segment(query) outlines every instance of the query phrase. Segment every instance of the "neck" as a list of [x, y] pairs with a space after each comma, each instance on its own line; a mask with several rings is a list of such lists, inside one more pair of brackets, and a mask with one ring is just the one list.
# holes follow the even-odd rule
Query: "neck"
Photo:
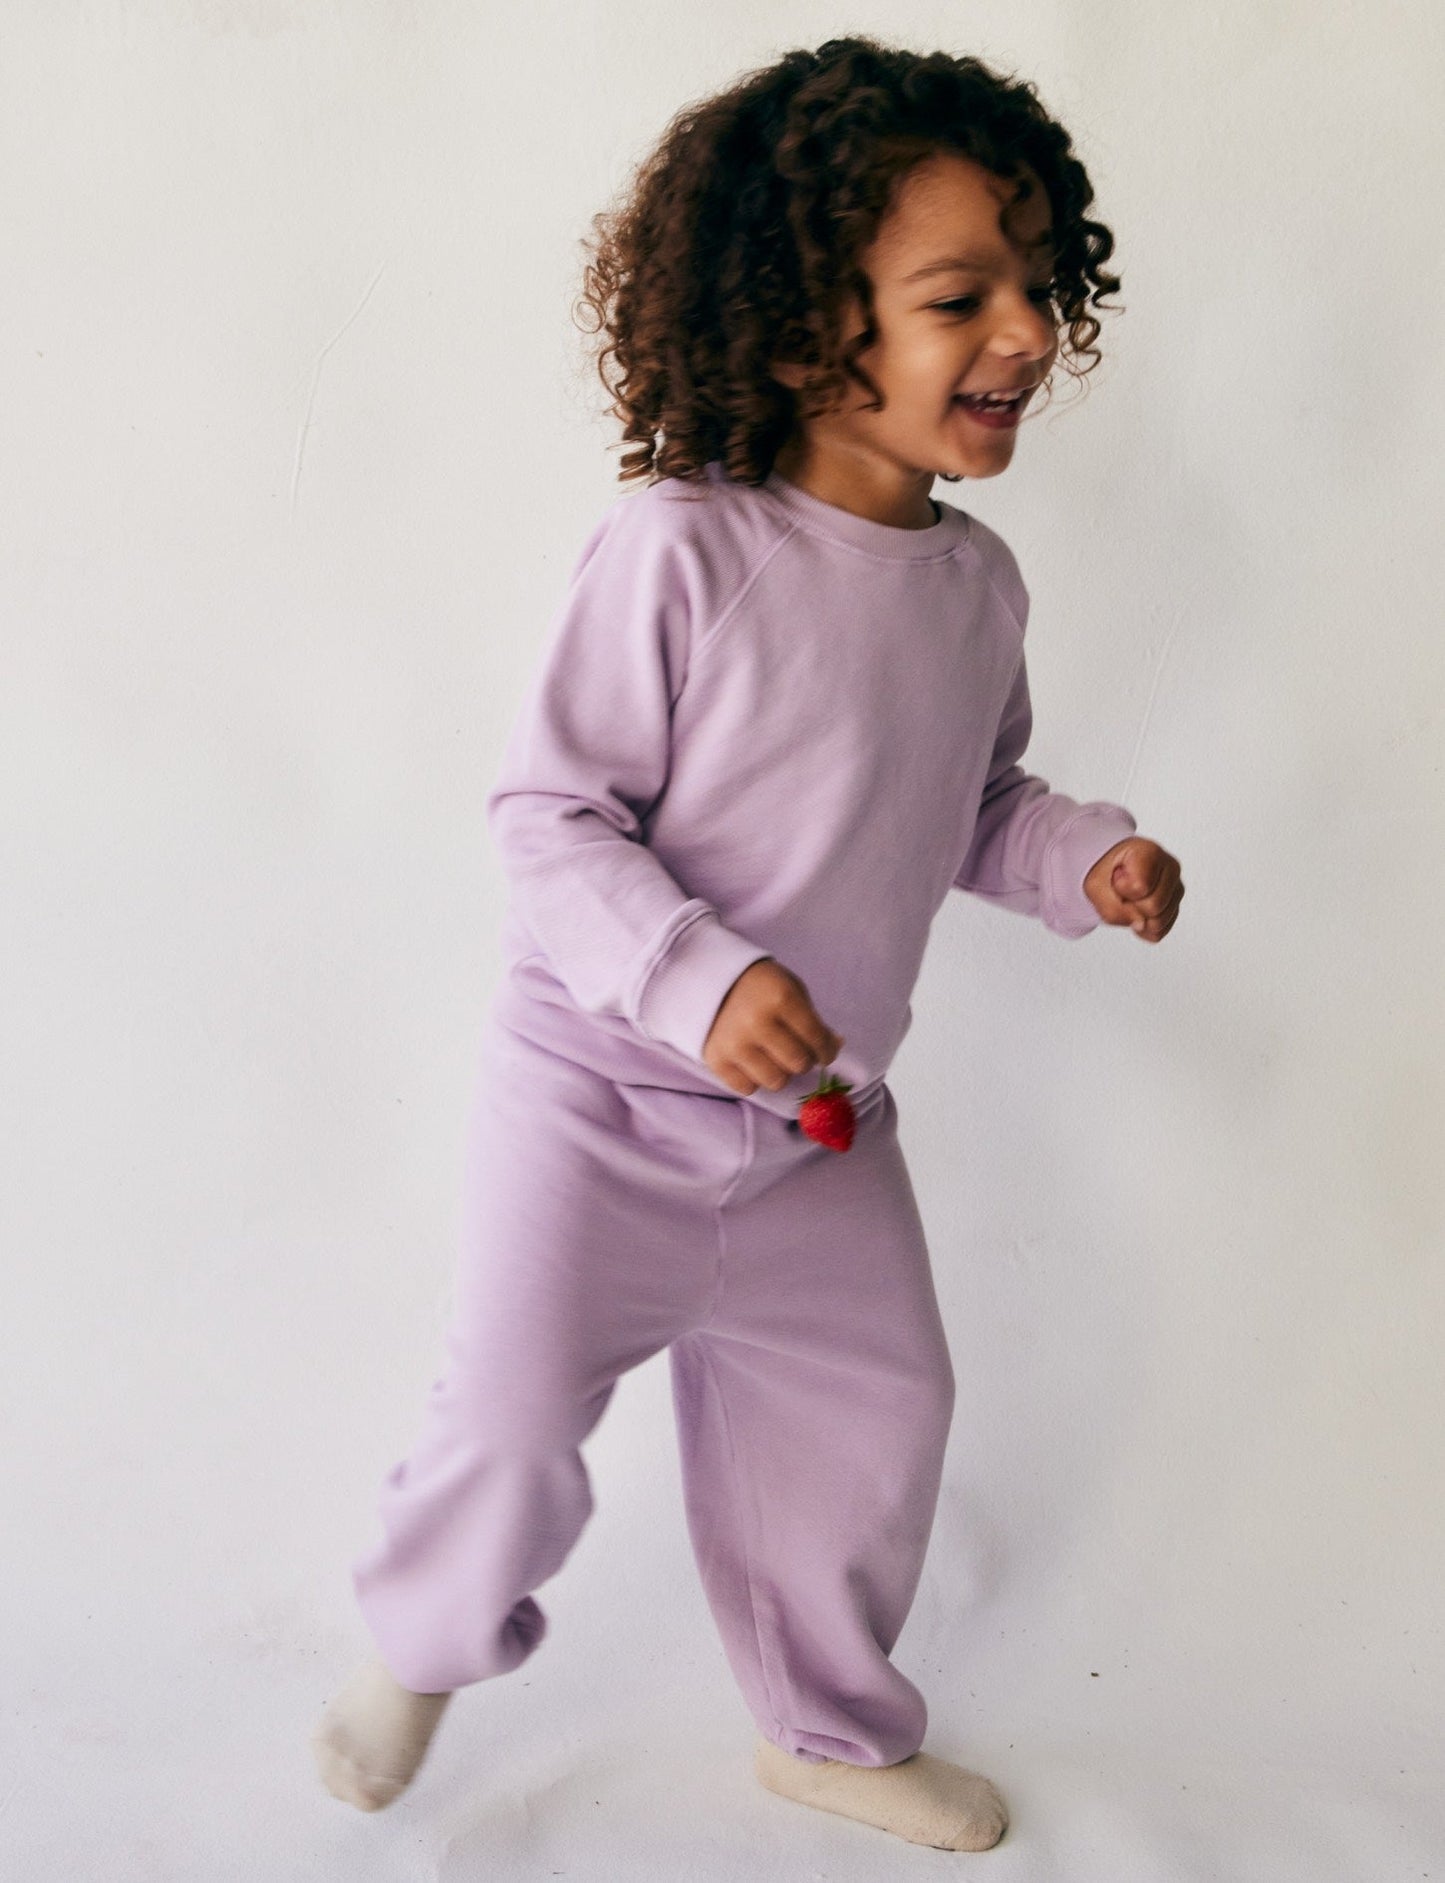
[[939, 514], [929, 495], [934, 475], [928, 472], [908, 472], [865, 453], [821, 446], [792, 439], [777, 452], [773, 467], [779, 475], [820, 500], [872, 521], [895, 528], [918, 529], [933, 527]]

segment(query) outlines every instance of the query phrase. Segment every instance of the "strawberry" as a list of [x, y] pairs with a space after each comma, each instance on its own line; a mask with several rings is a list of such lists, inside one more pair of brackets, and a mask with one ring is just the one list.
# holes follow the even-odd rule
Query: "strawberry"
[[833, 1150], [841, 1152], [849, 1149], [853, 1141], [856, 1120], [851, 1102], [846, 1095], [852, 1085], [826, 1072], [817, 1087], [800, 1101], [799, 1125], [804, 1134]]

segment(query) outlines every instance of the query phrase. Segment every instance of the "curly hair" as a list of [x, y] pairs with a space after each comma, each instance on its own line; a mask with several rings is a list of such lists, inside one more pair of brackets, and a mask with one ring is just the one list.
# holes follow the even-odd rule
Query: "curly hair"
[[[832, 409], [851, 379], [882, 399], [856, 357], [877, 339], [871, 283], [862, 262], [905, 174], [934, 153], [956, 153], [1012, 180], [1026, 164], [1040, 177], [1050, 201], [1055, 247], [1051, 292], [1060, 331], [1059, 361], [1078, 381], [1098, 363], [1100, 324], [1087, 309], [1121, 284], [1101, 267], [1115, 249], [1111, 230], [1085, 215], [1094, 191], [1065, 129], [1046, 112], [1032, 84], [998, 74], [977, 58], [905, 50], [862, 35], [794, 51], [676, 114], [616, 205], [593, 216], [583, 291], [573, 306], [574, 322], [603, 337], [595, 364], [627, 444], [618, 481], [672, 477], [696, 482], [713, 459], [737, 482], [761, 484], [798, 420]], [[851, 342], [841, 341], [840, 316], [851, 293], [867, 325]], [[804, 366], [804, 383], [795, 391], [772, 377], [770, 362], [784, 358]]]

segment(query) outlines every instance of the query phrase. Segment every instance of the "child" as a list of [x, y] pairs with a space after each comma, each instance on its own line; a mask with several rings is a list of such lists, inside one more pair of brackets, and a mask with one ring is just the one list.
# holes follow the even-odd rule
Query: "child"
[[[385, 1805], [410, 1781], [451, 1692], [521, 1666], [548, 1625], [532, 1592], [561, 1568], [594, 1507], [581, 1450], [623, 1373], [668, 1348], [690, 1537], [727, 1657], [757, 1726], [755, 1774], [772, 1791], [942, 1849], [987, 1849], [1006, 1829], [1005, 1803], [988, 1780], [924, 1752], [925, 1699], [889, 1658], [922, 1574], [954, 1400], [954, 1379], [886, 1072], [911, 1020], [910, 999], [933, 916], [955, 887], [1079, 938], [1103, 921], [1156, 943], [1173, 925], [1183, 892], [1178, 864], [1118, 804], [1068, 799], [1020, 767], [1032, 723], [1022, 644], [1029, 599], [1010, 549], [975, 515], [929, 497], [934, 478], [994, 477], [1010, 464], [1020, 412], [1067, 343], [1076, 353], [1100, 331], [1085, 305], [1118, 286], [1086, 173], [1029, 85], [1004, 80], [977, 61], [848, 38], [794, 53], [676, 118], [601, 240], [585, 298], [607, 333], [630, 478], [651, 481], [615, 503], [585, 544], [486, 806], [509, 886], [505, 973], [493, 1002], [469, 1128], [463, 1237], [446, 1372], [433, 1385], [416, 1445], [381, 1488], [382, 1540], [352, 1568], [359, 1605], [379, 1650], [325, 1711], [312, 1742], [327, 1787], [365, 1810]], [[855, 1136], [842, 1151], [793, 1127], [825, 1066], [847, 1086]]]

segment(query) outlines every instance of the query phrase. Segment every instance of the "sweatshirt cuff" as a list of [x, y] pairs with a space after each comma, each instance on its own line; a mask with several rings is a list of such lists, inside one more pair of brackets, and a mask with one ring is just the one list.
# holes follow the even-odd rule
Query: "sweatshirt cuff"
[[703, 1047], [724, 998], [744, 970], [758, 960], [771, 958], [770, 952], [725, 927], [716, 911], [708, 910], [681, 930], [673, 944], [650, 974], [639, 997], [637, 1025], [646, 1037], [671, 1046], [694, 1061], [702, 1063]]
[[1058, 828], [1045, 854], [1042, 873], [1041, 915], [1046, 927], [1069, 939], [1083, 937], [1099, 925], [1101, 917], [1083, 890], [1083, 881], [1095, 863], [1116, 844], [1137, 831], [1137, 823], [1127, 808], [1103, 800], [1085, 803]]

